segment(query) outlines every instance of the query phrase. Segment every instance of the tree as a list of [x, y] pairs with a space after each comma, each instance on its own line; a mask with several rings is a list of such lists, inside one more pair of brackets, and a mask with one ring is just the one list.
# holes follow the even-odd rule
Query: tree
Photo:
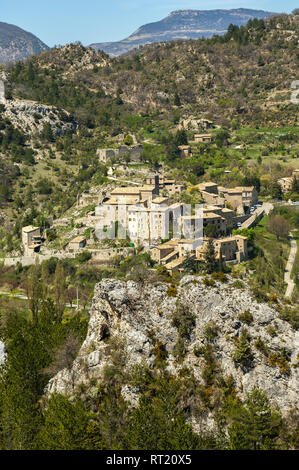
[[273, 182], [270, 188], [270, 194], [274, 199], [278, 199], [281, 200], [282, 198], [282, 189], [279, 183], [277, 182]]
[[267, 450], [276, 448], [276, 443], [282, 423], [281, 417], [279, 412], [271, 407], [265, 393], [255, 387], [245, 402], [245, 406], [235, 404], [232, 411], [233, 424], [229, 428], [229, 445], [232, 450]]
[[35, 324], [38, 320], [38, 314], [42, 297], [42, 286], [40, 280], [40, 268], [38, 258], [36, 258], [35, 264], [30, 267], [28, 276], [27, 281], [27, 294], [28, 298], [29, 308], [32, 314], [33, 321]]
[[294, 176], [292, 183], [292, 187], [291, 191], [295, 193], [299, 193], [299, 179], [295, 177]]
[[63, 314], [65, 306], [65, 294], [66, 288], [65, 281], [65, 277], [63, 265], [61, 261], [58, 261], [57, 265], [56, 266], [54, 278], [54, 297], [57, 310], [60, 317], [61, 319]]
[[188, 252], [186, 257], [184, 261], [182, 266], [185, 272], [190, 273], [192, 274], [196, 272], [196, 263], [194, 259], [194, 257], [191, 257], [189, 252]]
[[43, 371], [51, 362], [53, 353], [63, 338], [63, 325], [57, 321], [56, 311], [52, 302], [45, 302], [39, 312], [37, 322], [15, 314], [8, 316], [5, 327], [2, 331], [2, 336], [7, 346], [7, 356], [5, 368], [1, 370], [0, 391], [0, 448], [7, 450], [26, 450], [36, 448], [36, 437], [42, 423], [41, 409], [39, 402], [49, 378]]
[[64, 396], [55, 394], [51, 396], [44, 414], [44, 424], [41, 429], [38, 436], [38, 448], [45, 450], [78, 450], [83, 449], [83, 443], [85, 436], [88, 423], [90, 419], [85, 409], [83, 402], [78, 399], [77, 398], [73, 404]]
[[175, 94], [174, 101], [174, 105], [179, 107], [180, 105], [181, 107], [181, 102], [179, 94], [176, 92]]
[[232, 357], [235, 363], [245, 367], [250, 366], [253, 359], [253, 357], [250, 346], [247, 336], [245, 332], [242, 332], [239, 338], [236, 342], [236, 347], [232, 355]]
[[206, 270], [208, 273], [212, 273], [216, 271], [217, 269], [217, 262], [215, 254], [215, 250], [213, 240], [209, 239], [208, 241], [206, 250], [204, 258], [206, 269]]
[[127, 436], [129, 449], [138, 449], [142, 450], [151, 449], [160, 450], [191, 449], [195, 449], [199, 448], [199, 437], [193, 433], [191, 426], [185, 422], [183, 414], [177, 407], [178, 403], [177, 387], [174, 381], [169, 380], [168, 384], [162, 377], [161, 382], [161, 389], [155, 397], [141, 396], [139, 407], [133, 411], [129, 421], [129, 427]]
[[222, 148], [223, 146], [227, 146], [230, 135], [229, 131], [225, 129], [220, 129], [222, 130], [218, 131], [215, 137], [215, 142], [218, 148]]
[[186, 132], [183, 128], [182, 130], [179, 130], [176, 132], [174, 140], [176, 145], [178, 146], [183, 145], [187, 145], [188, 143], [188, 137]]
[[204, 231], [205, 232], [205, 236], [213, 238], [215, 237], [217, 233], [217, 229], [215, 225], [216, 224], [208, 224]]
[[133, 137], [132, 136], [128, 134], [125, 138], [124, 141], [125, 145], [130, 146], [132, 146], [134, 142], [133, 139]]
[[299, 16], [299, 8], [295, 8], [292, 12], [292, 14], [297, 16], [298, 14]]
[[277, 240], [280, 238], [287, 238], [291, 229], [291, 227], [289, 223], [283, 216], [279, 215], [274, 215], [270, 217], [270, 218], [267, 225], [267, 229], [276, 236]]

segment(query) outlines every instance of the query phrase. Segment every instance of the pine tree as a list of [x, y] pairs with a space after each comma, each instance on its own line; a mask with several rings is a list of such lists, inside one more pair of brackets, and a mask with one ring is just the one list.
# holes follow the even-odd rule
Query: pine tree
[[204, 259], [207, 273], [212, 273], [216, 271], [217, 269], [217, 262], [216, 258], [214, 245], [213, 240], [209, 239], [208, 241], [207, 248], [206, 250]]
[[54, 278], [54, 295], [55, 303], [58, 313], [59, 317], [62, 318], [65, 306], [66, 286], [65, 281], [65, 277], [63, 265], [60, 261], [57, 262]]
[[44, 450], [78, 450], [82, 449], [89, 418], [88, 414], [82, 401], [78, 399], [72, 404], [65, 396], [55, 394], [51, 396], [44, 414], [44, 423], [40, 431], [37, 439], [38, 443], [38, 448]]
[[38, 320], [38, 314], [40, 307], [42, 295], [42, 288], [39, 275], [40, 269], [38, 258], [36, 258], [35, 264], [30, 267], [28, 276], [27, 285], [27, 291], [29, 306], [29, 308], [32, 314], [33, 321], [35, 324]]
[[279, 412], [271, 407], [265, 393], [255, 387], [252, 392], [248, 397], [244, 406], [235, 406], [232, 412], [233, 423], [229, 429], [229, 445], [232, 450], [263, 450], [274, 449], [276, 446], [276, 442], [282, 423], [281, 417]]
[[179, 94], [176, 92], [175, 94], [174, 101], [174, 105], [177, 106], [181, 106], [181, 102]]

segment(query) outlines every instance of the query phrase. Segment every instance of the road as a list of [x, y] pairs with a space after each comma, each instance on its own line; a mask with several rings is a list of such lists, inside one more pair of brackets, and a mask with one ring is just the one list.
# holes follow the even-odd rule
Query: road
[[132, 181], [126, 180], [122, 180], [118, 178], [114, 177], [107, 177], [107, 179], [121, 183], [125, 183], [131, 185], [142, 186], [142, 183], [140, 183]]
[[[0, 296], [6, 296], [23, 300], [28, 300], [28, 298], [26, 295], [20, 294], [15, 294], [8, 292], [0, 291]], [[65, 307], [75, 309], [77, 309], [77, 305], [75, 301], [72, 305], [68, 304], [65, 304]]]
[[261, 217], [263, 215], [268, 215], [273, 208], [274, 207], [273, 204], [269, 203], [263, 203], [263, 205], [257, 208], [252, 214], [246, 221], [242, 223], [241, 229], [246, 228], [250, 228], [254, 223], [257, 217]]
[[291, 276], [292, 269], [295, 261], [297, 250], [297, 244], [291, 233], [290, 234], [291, 248], [288, 261], [285, 270], [284, 280], [287, 285], [287, 289], [285, 295], [286, 298], [290, 298], [292, 295], [294, 288], [295, 284]]

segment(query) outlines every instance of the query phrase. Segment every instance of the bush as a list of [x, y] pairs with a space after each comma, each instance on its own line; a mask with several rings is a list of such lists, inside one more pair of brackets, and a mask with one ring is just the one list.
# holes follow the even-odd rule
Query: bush
[[177, 291], [176, 287], [172, 286], [168, 287], [168, 288], [166, 293], [168, 297], [176, 297], [177, 295]]
[[238, 316], [238, 319], [242, 322], [248, 324], [246, 325], [250, 325], [253, 321], [253, 317], [252, 313], [248, 310], [246, 310]]
[[84, 251], [76, 256], [77, 261], [81, 264], [82, 264], [89, 261], [92, 257], [92, 254], [90, 252], [86, 251]]
[[248, 338], [248, 337], [245, 332], [242, 332], [240, 338], [238, 338], [236, 342], [236, 346], [234, 351], [232, 354], [233, 361], [237, 364], [247, 367], [252, 363], [253, 357], [249, 343]]

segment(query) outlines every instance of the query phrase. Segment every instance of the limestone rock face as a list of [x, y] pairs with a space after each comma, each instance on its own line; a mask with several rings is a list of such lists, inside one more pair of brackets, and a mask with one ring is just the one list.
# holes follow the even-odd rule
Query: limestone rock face
[[5, 109], [3, 113], [4, 117], [8, 119], [12, 124], [23, 132], [30, 135], [42, 132], [43, 128], [45, 124], [50, 124], [52, 131], [54, 135], [64, 135], [68, 129], [72, 131], [78, 126], [76, 122], [72, 120], [68, 112], [56, 108], [52, 106], [44, 105], [33, 101], [14, 99], [5, 101]]
[[6, 359], [6, 352], [5, 345], [4, 343], [0, 341], [0, 366], [4, 364]]
[[[129, 371], [132, 366], [144, 362], [153, 367], [155, 357], [153, 350], [153, 336], [164, 345], [168, 353], [167, 362], [167, 370], [175, 375], [184, 366], [192, 369], [196, 378], [202, 383], [202, 359], [194, 354], [194, 349], [204, 345], [204, 328], [212, 322], [218, 329], [218, 334], [213, 340], [216, 357], [223, 374], [227, 376], [232, 375], [239, 395], [244, 398], [256, 385], [265, 391], [272, 404], [278, 406], [284, 414], [291, 409], [299, 407], [298, 387], [299, 381], [298, 356], [299, 336], [288, 323], [279, 319], [277, 311], [267, 304], [258, 303], [253, 299], [248, 290], [240, 290], [232, 287], [231, 282], [224, 284], [218, 283], [213, 287], [205, 287], [201, 277], [187, 276], [181, 280], [175, 297], [167, 295], [169, 284], [146, 285], [133, 282], [107, 279], [96, 285], [90, 312], [90, 319], [87, 337], [71, 369], [61, 371], [48, 383], [47, 394], [56, 392], [71, 396], [75, 394], [81, 384], [88, 385], [91, 379], [101, 380], [105, 367], [111, 363], [111, 343], [117, 344], [125, 356], [124, 367]], [[178, 364], [174, 354], [174, 348], [178, 338], [178, 330], [172, 323], [172, 315], [178, 307], [179, 303], [196, 317], [196, 322], [186, 346], [187, 352], [182, 363]], [[233, 362], [232, 353], [235, 348], [234, 339], [239, 336], [244, 325], [250, 336], [250, 343], [253, 355], [251, 366], [247, 368], [241, 367]], [[269, 365], [264, 355], [254, 347], [254, 342], [259, 336], [272, 352], [280, 352], [283, 347], [289, 356], [289, 372], [280, 372], [279, 367]], [[123, 386], [123, 396], [133, 404], [137, 399], [136, 394], [132, 388]], [[237, 316], [248, 310], [252, 314], [253, 320], [249, 325], [245, 325]], [[268, 330], [269, 326], [275, 328], [276, 336], [271, 335]]]

